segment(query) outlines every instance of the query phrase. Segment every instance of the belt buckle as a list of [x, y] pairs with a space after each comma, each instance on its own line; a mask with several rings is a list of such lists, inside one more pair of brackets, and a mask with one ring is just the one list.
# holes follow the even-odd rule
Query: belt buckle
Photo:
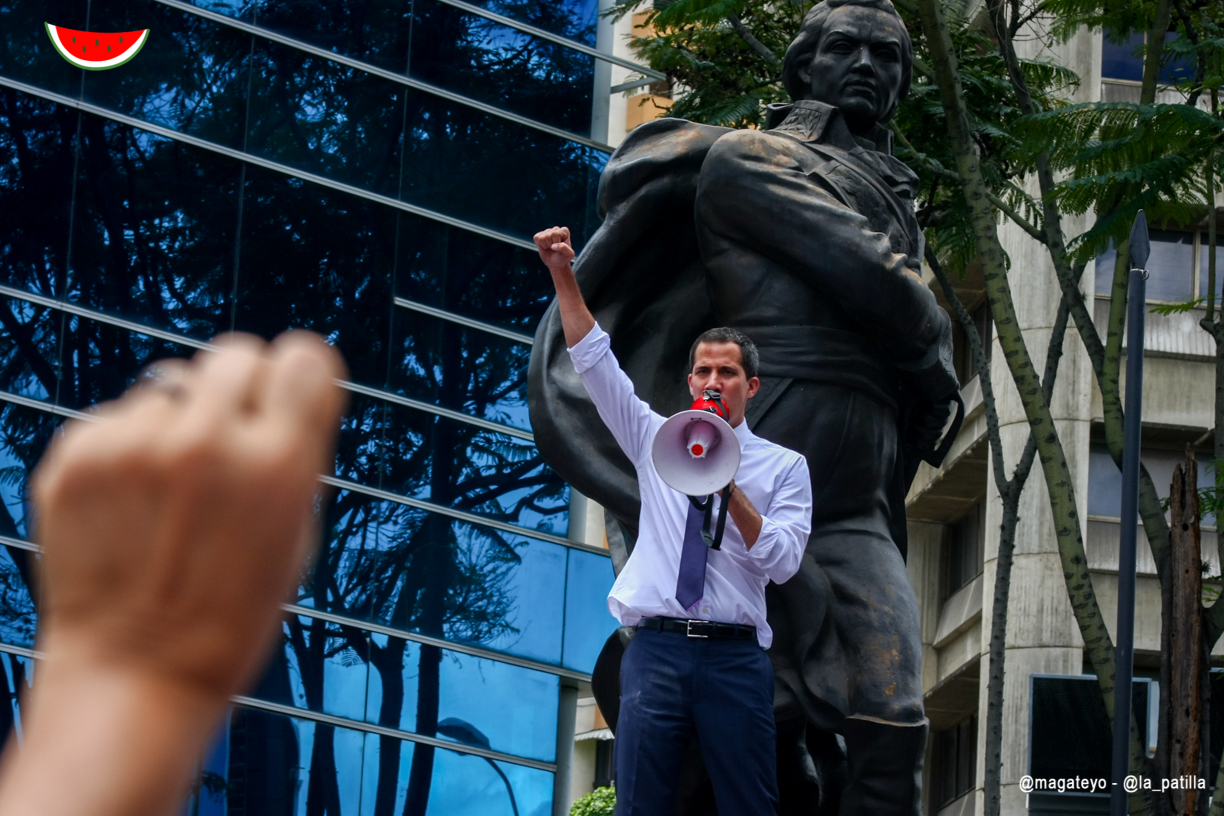
[[708, 639], [710, 635], [702, 634], [693, 634], [693, 624], [705, 624], [709, 623], [708, 621], [698, 620], [686, 620], [686, 636], [690, 638], [697, 638]]

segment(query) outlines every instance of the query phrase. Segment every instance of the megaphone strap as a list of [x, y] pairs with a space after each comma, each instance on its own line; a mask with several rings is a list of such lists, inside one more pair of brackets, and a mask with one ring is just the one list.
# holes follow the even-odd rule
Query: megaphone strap
[[703, 501], [691, 496], [688, 497], [693, 506], [704, 513], [704, 520], [700, 531], [702, 539], [710, 549], [720, 550], [729, 506], [730, 484], [722, 492], [717, 524], [712, 537], [709, 531], [713, 502], [713, 495], [707, 495]]

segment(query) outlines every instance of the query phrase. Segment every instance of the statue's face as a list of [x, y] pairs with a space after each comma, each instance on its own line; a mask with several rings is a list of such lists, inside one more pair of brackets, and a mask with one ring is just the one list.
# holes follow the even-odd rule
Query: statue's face
[[811, 98], [839, 108], [855, 132], [865, 132], [883, 119], [896, 103], [902, 81], [903, 42], [909, 35], [894, 16], [878, 9], [859, 6], [842, 6], [831, 12], [823, 29], [821, 39], [810, 67]]

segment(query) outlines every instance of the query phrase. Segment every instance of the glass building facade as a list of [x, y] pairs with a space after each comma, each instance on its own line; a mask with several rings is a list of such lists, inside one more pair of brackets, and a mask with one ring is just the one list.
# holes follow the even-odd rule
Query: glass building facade
[[[534, 328], [552, 293], [529, 239], [538, 227], [569, 223], [581, 244], [596, 227], [595, 190], [609, 150], [593, 137], [595, 0], [91, 0], [0, 0], [0, 618], [0, 728], [20, 727], [19, 693], [37, 676], [33, 649], [38, 603], [29, 578], [38, 549], [29, 539], [26, 478], [59, 424], [96, 402], [117, 397], [150, 361], [193, 353], [215, 334], [236, 329], [269, 338], [292, 327], [319, 332], [345, 354], [350, 402], [324, 508], [324, 544], [291, 607], [282, 644], [260, 684], [237, 703], [202, 765], [187, 812], [235, 816], [552, 813], [562, 687], [586, 680], [613, 622], [604, 605], [614, 574], [606, 551], [567, 539], [568, 487], [540, 460], [526, 411], [526, 371]], [[151, 32], [139, 56], [117, 69], [90, 73], [71, 66], [52, 48], [43, 23], [79, 30]]]

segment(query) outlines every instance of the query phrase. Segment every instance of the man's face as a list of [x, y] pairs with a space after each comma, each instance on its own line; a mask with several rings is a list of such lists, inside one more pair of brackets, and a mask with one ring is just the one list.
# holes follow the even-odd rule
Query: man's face
[[827, 19], [818, 47], [811, 64], [809, 82], [813, 99], [840, 108], [853, 131], [862, 134], [883, 119], [896, 103], [901, 85], [903, 42], [908, 35], [894, 16], [882, 10], [859, 6], [844, 6], [833, 10]]
[[706, 389], [719, 391], [728, 409], [730, 423], [734, 428], [743, 420], [747, 400], [756, 394], [760, 384], [758, 378], [747, 378], [742, 363], [742, 353], [738, 344], [733, 342], [717, 343], [699, 343], [694, 356], [694, 367], [688, 378], [689, 389], [694, 400], [700, 398]]

